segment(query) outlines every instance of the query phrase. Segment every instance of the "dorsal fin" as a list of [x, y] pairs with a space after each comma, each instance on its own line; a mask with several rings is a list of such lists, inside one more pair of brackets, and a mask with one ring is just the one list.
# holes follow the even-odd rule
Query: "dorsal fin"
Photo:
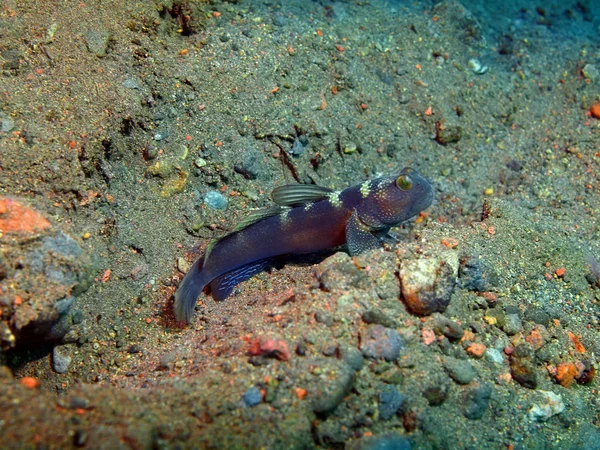
[[326, 199], [333, 190], [322, 186], [307, 184], [296, 184], [294, 185], [287, 185], [276, 187], [271, 194], [272, 200], [277, 204], [281, 206], [290, 206], [290, 207], [302, 205], [308, 203]]
[[217, 243], [257, 222], [262, 220], [279, 214], [284, 209], [278, 206], [274, 206], [268, 208], [260, 209], [250, 212], [250, 214], [239, 222], [233, 229], [226, 234], [218, 238], [211, 240], [208, 245], [205, 252], [204, 259], [205, 263], [213, 249]]

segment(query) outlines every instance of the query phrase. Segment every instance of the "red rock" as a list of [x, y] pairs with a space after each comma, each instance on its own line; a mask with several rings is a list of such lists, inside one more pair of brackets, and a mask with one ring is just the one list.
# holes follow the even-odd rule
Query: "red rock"
[[3, 234], [13, 233], [18, 234], [33, 234], [42, 231], [50, 226], [50, 222], [39, 212], [21, 202], [5, 197], [0, 197], [0, 232]]
[[284, 340], [261, 337], [262, 338], [256, 338], [250, 343], [249, 354], [252, 356], [262, 356], [273, 357], [282, 361], [288, 361], [290, 358], [290, 354], [287, 343]]

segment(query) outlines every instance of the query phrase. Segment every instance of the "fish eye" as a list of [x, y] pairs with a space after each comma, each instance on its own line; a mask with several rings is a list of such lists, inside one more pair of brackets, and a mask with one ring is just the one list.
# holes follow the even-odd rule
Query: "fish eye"
[[404, 174], [398, 177], [396, 181], [396, 184], [399, 189], [403, 191], [407, 191], [411, 189], [413, 185], [413, 183], [411, 179], [408, 175]]

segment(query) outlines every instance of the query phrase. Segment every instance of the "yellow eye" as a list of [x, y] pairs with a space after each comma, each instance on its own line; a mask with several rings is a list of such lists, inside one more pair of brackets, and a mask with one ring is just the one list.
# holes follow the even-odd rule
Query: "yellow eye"
[[408, 175], [404, 174], [398, 177], [396, 181], [396, 185], [400, 190], [407, 191], [411, 189], [413, 185], [413, 183], [411, 179]]

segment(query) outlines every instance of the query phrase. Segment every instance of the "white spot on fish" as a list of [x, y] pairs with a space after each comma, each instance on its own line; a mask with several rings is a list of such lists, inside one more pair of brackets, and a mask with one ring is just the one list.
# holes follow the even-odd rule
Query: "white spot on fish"
[[328, 197], [329, 202], [335, 207], [340, 207], [342, 204], [340, 194], [342, 193], [339, 191], [334, 191], [329, 194]]
[[363, 182], [360, 187], [360, 192], [363, 198], [365, 198], [370, 194], [371, 190], [370, 181], [366, 180], [368, 181]]

